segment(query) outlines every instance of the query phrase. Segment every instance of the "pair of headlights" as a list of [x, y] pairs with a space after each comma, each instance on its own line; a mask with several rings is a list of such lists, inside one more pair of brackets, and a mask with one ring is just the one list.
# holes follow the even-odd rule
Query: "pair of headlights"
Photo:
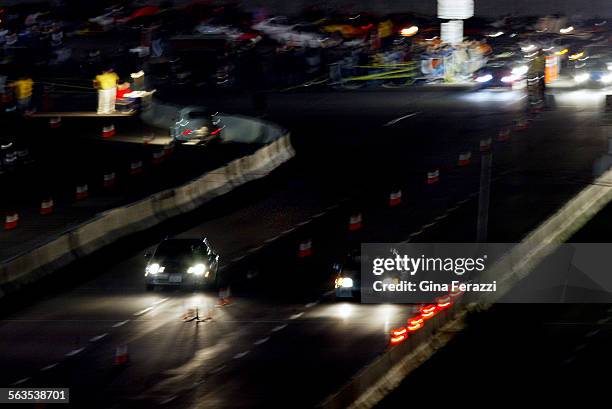
[[[188, 268], [187, 271], [188, 274], [192, 274], [198, 276], [202, 276], [208, 272], [207, 265], [200, 263], [195, 265]], [[146, 267], [146, 273], [154, 275], [159, 273], [163, 273], [166, 267], [161, 266], [157, 263], [153, 263]]]
[[[576, 83], [583, 83], [587, 81], [592, 77], [589, 73], [580, 73], [575, 76], [574, 79]], [[600, 76], [600, 81], [605, 84], [609, 84], [612, 83], [612, 74], [608, 74]]]

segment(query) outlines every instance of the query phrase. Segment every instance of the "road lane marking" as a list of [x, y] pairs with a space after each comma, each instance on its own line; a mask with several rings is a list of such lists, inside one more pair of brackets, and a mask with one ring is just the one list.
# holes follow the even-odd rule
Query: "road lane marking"
[[40, 369], [40, 371], [47, 371], [57, 366], [58, 364], [59, 363], [55, 363], [48, 365]]
[[327, 296], [329, 296], [335, 293], [335, 290], [330, 290], [326, 292], [322, 295], [326, 297]]
[[583, 349], [587, 346], [585, 342], [584, 344], [579, 345], [575, 347], [575, 351], [579, 351]]
[[177, 398], [176, 394], [167, 398], [160, 402], [161, 405], [164, 405], [171, 402]]
[[426, 229], [431, 227], [435, 225], [437, 223], [433, 222], [428, 224], [427, 224], [423, 226], [423, 229]]
[[210, 371], [211, 374], [215, 374], [221, 371], [226, 368], [226, 365], [222, 365]]
[[236, 354], [233, 358], [234, 359], [238, 359], [242, 358], [250, 353], [251, 352], [247, 350], [247, 351], [240, 353]]
[[265, 240], [264, 239], [264, 243], [270, 243], [278, 239], [279, 235], [272, 237]]
[[602, 330], [599, 329], [595, 329], [597, 330], [594, 330], [585, 334], [585, 338], [586, 337], [588, 338], [593, 336], [597, 334]]
[[306, 304], [305, 307], [306, 308], [310, 308], [317, 305], [320, 302], [316, 301], [315, 302], [311, 302]]
[[153, 303], [153, 306], [156, 306], [162, 303], [167, 301], [170, 298], [164, 298], [162, 299], [157, 301]]
[[107, 333], [104, 333], [93, 337], [88, 340], [91, 342], [96, 342], [102, 339], [107, 336]]
[[328, 212], [323, 211], [325, 212], [322, 212], [318, 213], [311, 217], [314, 219], [314, 218], [318, 218], [323, 216]]
[[283, 231], [282, 234], [283, 235], [289, 234], [289, 233], [293, 232], [296, 228], [297, 227], [292, 227], [288, 229]]
[[289, 317], [289, 319], [294, 320], [299, 318], [305, 313], [303, 312], [299, 312], [301, 313], [297, 313]]
[[309, 219], [309, 220], [304, 221], [297, 224], [297, 226], [301, 226], [300, 227], [305, 225], [309, 223], [311, 223], [309, 222], [313, 219]]
[[233, 262], [231, 263], [236, 262], [241, 260], [246, 257], [245, 256], [245, 255], [240, 256], [236, 257], [230, 261]]
[[383, 126], [387, 127], [392, 126], [398, 123], [403, 120], [413, 117], [421, 113], [419, 112], [414, 112], [409, 114], [408, 114], [394, 119], [384, 124]]
[[447, 213], [445, 214], [444, 214], [435, 218], [436, 221], [439, 221], [445, 219], [447, 216], [448, 218], [448, 213]]
[[122, 326], [129, 322], [129, 320], [124, 320], [126, 321], [122, 321], [117, 323], [112, 326], [113, 328], [117, 328]]
[[612, 321], [612, 317], [607, 317], [602, 319], [601, 319], [597, 321], [597, 324], [604, 324], [610, 321], [611, 319]]
[[76, 349], [69, 352], [64, 355], [67, 357], [71, 357], [76, 355], [83, 351], [85, 349], [83, 346], [82, 348]]
[[134, 316], [139, 316], [147, 313], [154, 309], [152, 308], [154, 307], [148, 307], [140, 311], [135, 313]]
[[287, 324], [283, 324], [283, 325], [276, 326], [276, 327], [272, 329], [272, 332], [277, 332], [285, 328], [286, 326], [287, 328]]
[[12, 386], [14, 386], [19, 385], [28, 381], [32, 378], [28, 377], [25, 377], [27, 378], [23, 378], [13, 383]]
[[256, 246], [258, 247], [254, 247], [246, 251], [249, 253], [252, 253], [257, 251], [261, 249], [264, 246]]
[[260, 345], [266, 342], [270, 339], [270, 337], [267, 337], [260, 339], [254, 342], [255, 345]]

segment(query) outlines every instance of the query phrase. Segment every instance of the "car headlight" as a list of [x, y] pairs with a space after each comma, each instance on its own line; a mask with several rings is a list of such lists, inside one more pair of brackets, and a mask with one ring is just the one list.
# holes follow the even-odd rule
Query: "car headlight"
[[513, 76], [515, 76], [519, 77], [524, 75], [528, 73], [529, 69], [528, 66], [524, 65], [520, 66], [513, 68], [511, 72]]
[[608, 75], [603, 75], [600, 79], [601, 82], [607, 84], [608, 84], [612, 83], [612, 74], [606, 74]]
[[207, 270], [206, 265], [201, 263], [199, 264], [198, 264], [188, 268], [187, 273], [189, 274], [193, 274], [197, 276], [202, 276]]
[[157, 274], [160, 270], [160, 265], [157, 263], [153, 263], [149, 265], [148, 265], [146, 269], [146, 272], [149, 274]]
[[487, 75], [483, 75], [476, 78], [475, 81], [481, 83], [485, 83], [491, 81], [493, 78], [494, 77], [490, 74], [485, 74]]
[[352, 288], [354, 284], [353, 279], [349, 277], [340, 277], [335, 280], [335, 288], [341, 288], [339, 287], [346, 288]]
[[582, 83], [587, 81], [590, 77], [591, 76], [587, 73], [583, 73], [575, 76], [574, 79], [576, 83]]

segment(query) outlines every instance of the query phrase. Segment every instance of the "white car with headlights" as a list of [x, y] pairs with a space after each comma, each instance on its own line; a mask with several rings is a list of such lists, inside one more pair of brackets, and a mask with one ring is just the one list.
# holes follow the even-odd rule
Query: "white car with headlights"
[[612, 62], [596, 61], [591, 61], [587, 60], [583, 64], [577, 65], [573, 76], [575, 84], [584, 86], [588, 85], [599, 86], [608, 86], [612, 85]]
[[184, 286], [196, 287], [213, 286], [217, 281], [217, 274], [219, 262], [219, 255], [214, 252], [206, 238], [202, 239], [165, 239], [157, 246], [153, 252], [145, 255], [148, 259], [145, 271], [146, 290], [151, 290], [158, 286], [173, 286], [177, 287]]

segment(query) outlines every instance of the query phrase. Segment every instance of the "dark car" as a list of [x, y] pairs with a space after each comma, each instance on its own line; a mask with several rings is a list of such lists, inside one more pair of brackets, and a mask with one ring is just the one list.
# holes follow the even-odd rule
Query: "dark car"
[[216, 113], [212, 113], [200, 107], [188, 107], [181, 109], [178, 113], [178, 117], [170, 130], [173, 138], [180, 142], [188, 142], [205, 143], [220, 138], [223, 126], [219, 117]]
[[157, 286], [186, 286], [197, 287], [210, 286], [216, 284], [219, 259], [219, 255], [214, 252], [206, 238], [202, 239], [165, 239], [158, 245], [152, 254], [147, 254], [148, 261], [145, 271], [146, 286], [149, 291]]
[[499, 60], [487, 63], [484, 67], [475, 72], [474, 76], [474, 80], [482, 88], [502, 88], [511, 89], [516, 86], [521, 84], [525, 80], [528, 70], [528, 66], [515, 61]]

